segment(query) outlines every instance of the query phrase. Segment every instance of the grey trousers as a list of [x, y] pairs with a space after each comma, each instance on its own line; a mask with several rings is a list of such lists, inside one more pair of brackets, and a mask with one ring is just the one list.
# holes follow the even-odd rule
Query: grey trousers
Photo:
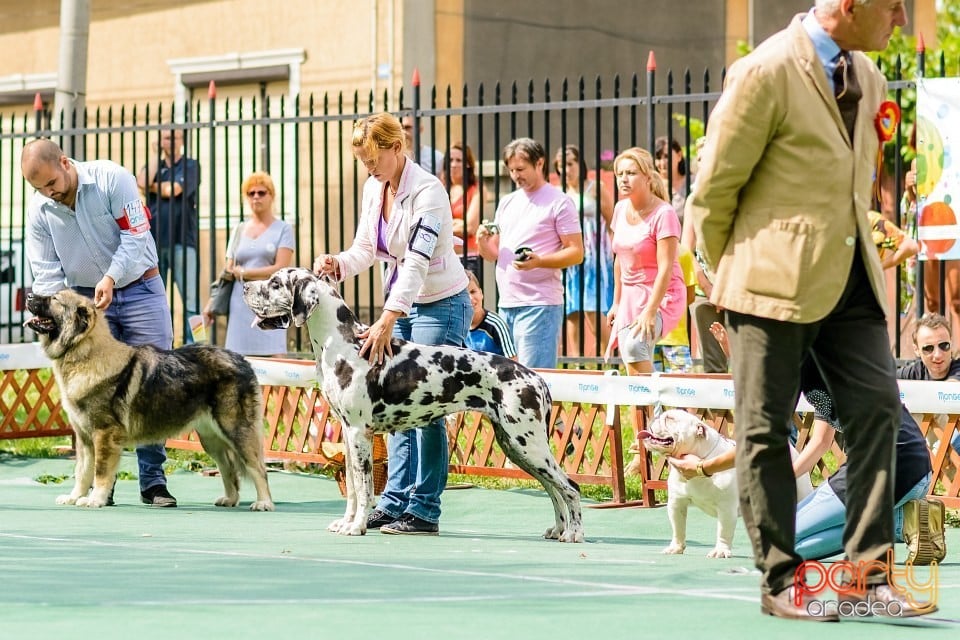
[[724, 318], [715, 305], [705, 298], [698, 296], [689, 308], [697, 334], [702, 356], [702, 360], [705, 373], [728, 373], [728, 360], [719, 344], [708, 329], [713, 322], [724, 322]]
[[[855, 260], [845, 291], [835, 308], [825, 319], [809, 324], [790, 323], [727, 311], [736, 397], [735, 406], [736, 464], [740, 494], [741, 512], [754, 550], [755, 564], [762, 571], [761, 591], [774, 594], [792, 585], [795, 571], [802, 559], [794, 552], [796, 493], [788, 445], [789, 426], [799, 393], [799, 374], [804, 358], [813, 357], [835, 402], [837, 414], [844, 431], [848, 459], [847, 518], [843, 534], [844, 549], [850, 561], [886, 561], [886, 554], [893, 544], [893, 477], [895, 440], [900, 413], [899, 394], [884, 315], [872, 293], [859, 255]], [[886, 581], [883, 573], [868, 577], [868, 583]]]

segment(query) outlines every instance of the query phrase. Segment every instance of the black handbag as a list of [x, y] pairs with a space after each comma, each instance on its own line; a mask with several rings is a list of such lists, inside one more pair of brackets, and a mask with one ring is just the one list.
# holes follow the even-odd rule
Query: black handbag
[[[235, 279], [233, 274], [224, 270], [219, 274], [218, 279], [211, 283], [210, 290], [210, 305], [212, 314], [220, 316], [228, 316], [230, 309], [230, 302]], [[241, 223], [235, 229], [227, 248], [227, 256], [232, 257], [243, 224]]]
[[210, 286], [210, 299], [211, 311], [214, 315], [225, 316], [229, 315], [231, 296], [235, 280], [233, 274], [223, 271], [219, 276]]

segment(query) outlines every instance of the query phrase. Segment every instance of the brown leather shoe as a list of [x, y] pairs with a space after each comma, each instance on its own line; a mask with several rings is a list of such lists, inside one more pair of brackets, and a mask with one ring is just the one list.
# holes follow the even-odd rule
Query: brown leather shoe
[[839, 614], [844, 617], [866, 617], [877, 616], [906, 618], [924, 615], [936, 612], [939, 607], [933, 602], [914, 602], [887, 584], [869, 586], [864, 595], [842, 594], [839, 599]]
[[[765, 614], [780, 618], [821, 622], [839, 622], [839, 617], [835, 610], [828, 609], [824, 611], [823, 607], [808, 608], [804, 606], [796, 606], [793, 594], [794, 589], [792, 586], [776, 594], [763, 594], [761, 598], [761, 611]], [[814, 616], [811, 611], [820, 614]]]

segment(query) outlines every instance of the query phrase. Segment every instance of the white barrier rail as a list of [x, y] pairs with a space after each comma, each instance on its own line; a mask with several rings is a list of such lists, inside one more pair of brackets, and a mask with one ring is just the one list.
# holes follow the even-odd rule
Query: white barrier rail
[[[723, 378], [689, 377], [674, 374], [668, 375], [653, 374], [649, 376], [584, 375], [540, 371], [547, 382], [554, 400], [626, 406], [657, 404], [695, 408], [733, 409], [735, 396], [732, 380]], [[899, 384], [902, 400], [913, 413], [960, 414], [960, 383], [900, 380]], [[249, 358], [261, 384], [278, 386], [313, 387], [318, 383], [313, 361], [277, 360], [266, 358]], [[50, 362], [42, 352], [38, 343], [0, 345], [0, 370], [39, 369], [50, 367]], [[813, 410], [802, 397], [797, 410], [805, 412]]]

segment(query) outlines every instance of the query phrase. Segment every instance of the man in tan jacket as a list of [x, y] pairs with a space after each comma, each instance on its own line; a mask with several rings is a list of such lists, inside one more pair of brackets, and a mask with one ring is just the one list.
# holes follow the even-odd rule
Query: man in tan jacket
[[[730, 67], [723, 92], [709, 120], [703, 163], [687, 206], [707, 261], [716, 273], [711, 302], [726, 310], [736, 393], [737, 466], [742, 513], [762, 576], [762, 612], [779, 617], [837, 621], [837, 611], [803, 602], [803, 576], [794, 582], [801, 559], [794, 551], [795, 490], [788, 446], [788, 427], [798, 397], [801, 363], [812, 356], [836, 402], [840, 424], [849, 425], [846, 434], [849, 463], [845, 549], [851, 562], [874, 561], [881, 570], [893, 543], [893, 454], [899, 415], [899, 394], [886, 331], [884, 278], [867, 218], [879, 141], [873, 121], [886, 94], [886, 81], [862, 51], [885, 49], [894, 27], [907, 23], [903, 0], [816, 0], [816, 6]], [[911, 606], [888, 583], [888, 574], [879, 569], [867, 575], [868, 590], [845, 598], [894, 605], [888, 609], [910, 615], [931, 611]]]

